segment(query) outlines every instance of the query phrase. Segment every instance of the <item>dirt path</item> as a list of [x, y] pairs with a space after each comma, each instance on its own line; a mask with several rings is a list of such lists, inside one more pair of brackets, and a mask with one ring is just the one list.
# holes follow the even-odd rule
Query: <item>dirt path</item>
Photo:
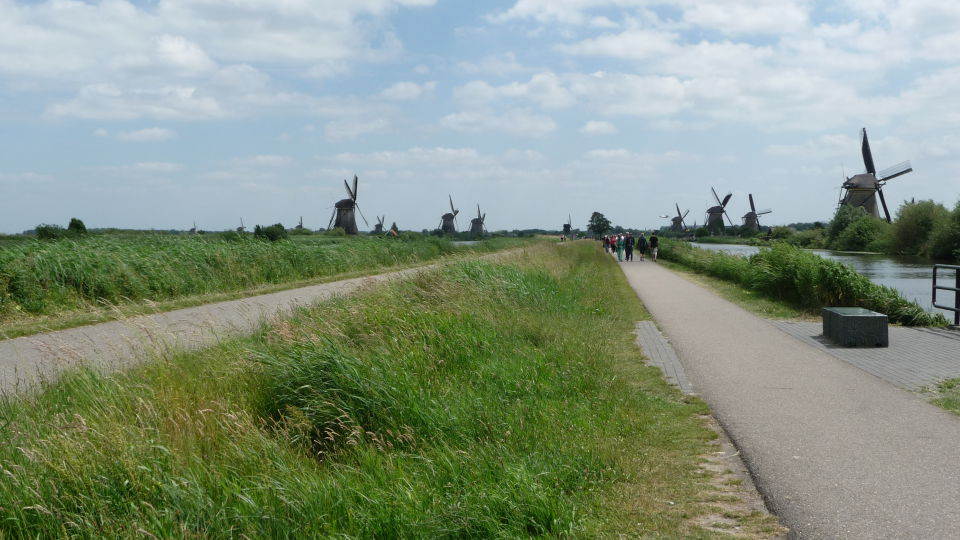
[[621, 263], [628, 280], [676, 350], [695, 391], [708, 402], [742, 454], [769, 506], [792, 530], [795, 538], [956, 538], [960, 531], [960, 418], [926, 403], [920, 398], [807, 345], [756, 316], [650, 261]]
[[222, 338], [255, 332], [264, 321], [291, 313], [296, 307], [308, 305], [340, 295], [346, 295], [365, 285], [409, 276], [438, 265], [429, 265], [376, 275], [327, 283], [236, 300], [211, 304], [122, 320], [0, 341], [0, 393], [27, 389], [39, 380], [52, 378], [64, 369], [81, 363], [105, 369], [114, 369], [136, 363], [160, 351], [172, 348], [192, 350], [212, 345]]

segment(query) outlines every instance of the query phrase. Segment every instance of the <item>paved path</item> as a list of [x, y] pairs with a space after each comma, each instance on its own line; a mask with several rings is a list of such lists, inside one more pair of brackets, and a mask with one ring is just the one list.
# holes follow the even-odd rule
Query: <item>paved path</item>
[[960, 378], [960, 331], [944, 329], [898, 327], [892, 325], [889, 329], [889, 348], [849, 348], [837, 345], [822, 336], [822, 322], [770, 321], [773, 325], [806, 343], [901, 388], [913, 391], [932, 390], [944, 379]]
[[335, 296], [348, 294], [366, 284], [407, 276], [436, 265], [426, 266], [366, 277], [350, 279], [230, 301], [211, 304], [122, 320], [0, 341], [0, 394], [27, 389], [39, 380], [53, 378], [65, 368], [81, 363], [104, 369], [113, 369], [133, 364], [169, 349], [197, 349], [214, 344], [224, 337], [253, 333], [266, 321], [292, 312], [296, 307], [312, 304]]
[[740, 450], [770, 507], [792, 531], [795, 538], [960, 538], [960, 418], [928, 404], [914, 394], [901, 390], [789, 335], [757, 317], [650, 261], [621, 264], [626, 276], [678, 354], [688, 377]]

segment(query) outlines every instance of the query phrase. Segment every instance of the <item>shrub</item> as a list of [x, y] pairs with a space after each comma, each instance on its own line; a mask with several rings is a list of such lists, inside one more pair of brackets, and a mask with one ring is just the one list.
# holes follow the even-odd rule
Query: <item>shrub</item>
[[950, 220], [951, 214], [944, 206], [931, 200], [917, 202], [913, 201], [906, 202], [898, 208], [896, 220], [892, 227], [892, 251], [896, 253], [930, 256], [932, 252], [932, 238], [934, 231], [946, 227]]
[[288, 233], [281, 223], [277, 223], [266, 227], [257, 224], [254, 231], [254, 237], [268, 240], [272, 242], [285, 239], [288, 237]]
[[41, 224], [35, 227], [36, 234], [39, 239], [45, 240], [65, 238], [67, 235], [67, 230], [62, 227], [62, 226], [54, 224]]

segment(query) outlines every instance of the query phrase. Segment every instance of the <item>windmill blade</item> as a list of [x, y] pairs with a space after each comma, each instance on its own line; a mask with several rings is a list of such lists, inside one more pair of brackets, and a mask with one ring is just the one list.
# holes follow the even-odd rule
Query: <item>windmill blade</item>
[[711, 190], [714, 197], [717, 202], [717, 204], [722, 206], [722, 204], [714, 188], [712, 187], [711, 186]]
[[346, 179], [344, 179], [344, 183], [345, 189], [348, 195], [348, 196], [351, 200], [355, 200], [355, 198], [348, 183]]
[[369, 227], [369, 224], [360, 209], [359, 205], [355, 205], [356, 210], [357, 210], [364, 222], [367, 227]]
[[752, 194], [748, 194], [748, 195], [750, 206], [752, 212], [756, 213], [756, 211]]
[[767, 209], [759, 212], [755, 212], [756, 215], [762, 215], [772, 213], [772, 211], [771, 209]]
[[868, 173], [875, 174], [876, 171], [867, 135], [866, 129], [862, 128], [862, 153], [864, 164]]
[[723, 214], [723, 215], [727, 220], [732, 227], [733, 225], [733, 223], [726, 211], [724, 209]]
[[732, 193], [728, 193], [724, 198], [721, 204], [721, 207], [725, 208], [732, 196]]
[[334, 208], [330, 219], [328, 225], [327, 229], [331, 229], [335, 219], [337, 210], [338, 209]]
[[907, 173], [912, 172], [911, 162], [908, 160], [887, 168], [876, 174], [878, 181], [883, 182]]
[[454, 209], [454, 205], [452, 201], [452, 196], [448, 195], [450, 207], [452, 213], [456, 214], [456, 210]]
[[878, 184], [877, 194], [878, 194], [884, 213], [886, 221], [889, 223], [891, 222], [891, 218], [883, 193]]
[[570, 214], [568, 214], [568, 220], [567, 224], [572, 226], [572, 218]]
[[485, 214], [486, 216], [485, 212], [481, 217], [481, 224], [484, 224], [485, 222]]
[[355, 201], [357, 200], [358, 178], [356, 174], [354, 176], [353, 183], [352, 196], [351, 198]]
[[685, 218], [688, 214], [689, 213], [689, 209], [686, 211], [685, 211], [681, 217], [681, 219]]
[[477, 217], [480, 218], [481, 216], [481, 211], [478, 203], [477, 208], [478, 212]]

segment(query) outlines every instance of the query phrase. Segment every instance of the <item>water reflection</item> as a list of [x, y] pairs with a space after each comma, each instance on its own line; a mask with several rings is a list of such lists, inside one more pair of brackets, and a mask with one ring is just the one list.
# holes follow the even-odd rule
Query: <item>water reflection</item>
[[[932, 310], [932, 269], [933, 263], [916, 258], [898, 257], [881, 254], [873, 254], [811, 250], [822, 257], [838, 261], [851, 266], [858, 272], [876, 283], [897, 289], [905, 298], [916, 302], [926, 309]], [[752, 246], [724, 244], [705, 244], [690, 242], [693, 246], [709, 250], [720, 251], [743, 256], [748, 256], [758, 252], [759, 248]], [[950, 319], [953, 320], [953, 313], [937, 309]], [[941, 275], [940, 284], [945, 286], [947, 280]], [[952, 300], [940, 303], [952, 304]]]

